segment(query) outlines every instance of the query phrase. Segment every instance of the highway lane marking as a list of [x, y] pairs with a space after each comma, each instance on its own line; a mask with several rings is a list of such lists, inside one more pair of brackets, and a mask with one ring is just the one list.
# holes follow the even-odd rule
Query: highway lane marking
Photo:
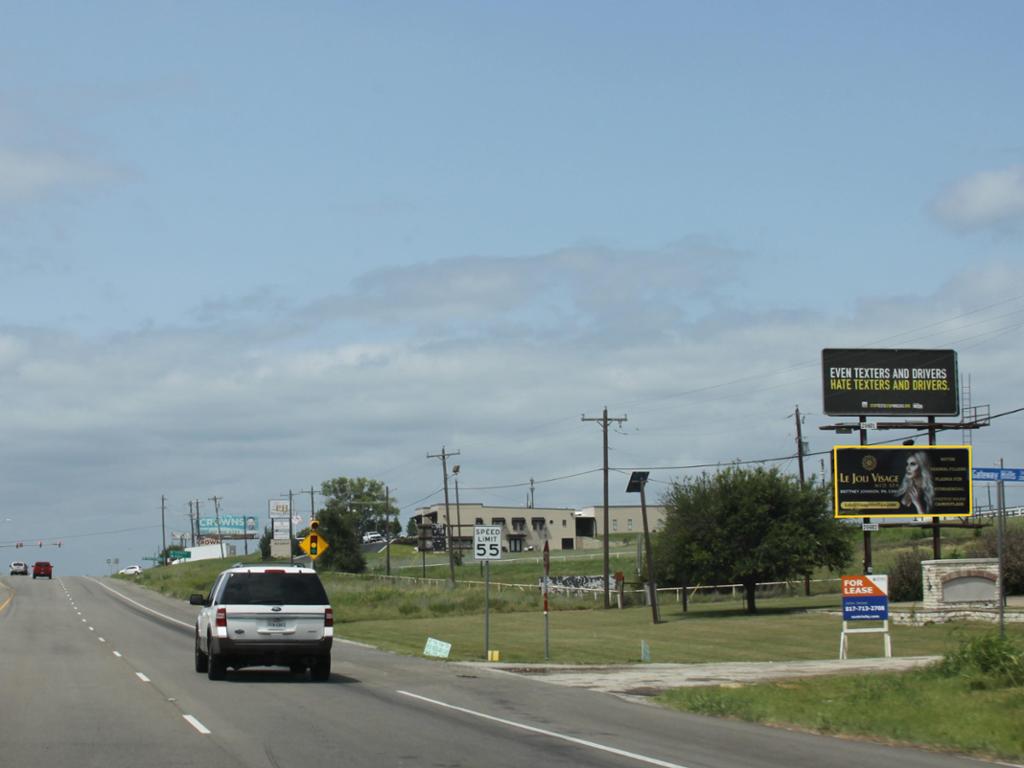
[[135, 672], [136, 676], [143, 682], [148, 683], [152, 681], [144, 674], [140, 672]]
[[114, 655], [119, 658], [122, 658], [122, 654], [119, 652], [115, 650], [114, 652], [113, 650], [113, 655]]
[[0, 603], [0, 612], [2, 612], [12, 600], [14, 595], [13, 589], [12, 592], [7, 598], [7, 599]]
[[100, 637], [98, 638], [99, 642], [106, 642], [104, 638], [102, 637]]
[[144, 605], [115, 590], [99, 581], [93, 579], [89, 579], [100, 586], [122, 599], [134, 605], [139, 608], [155, 615], [165, 620], [179, 625], [191, 630], [195, 627], [193, 624], [181, 621], [166, 615]]
[[425, 702], [511, 727], [539, 734], [578, 745], [664, 768], [688, 768], [680, 764], [667, 762], [662, 760], [566, 735], [468, 709], [398, 689], [397, 693]]
[[91, 626], [89, 626], [88, 629], [90, 631], [95, 631], [93, 627]]
[[209, 734], [212, 732], [207, 728], [196, 718], [194, 716], [185, 714], [183, 717], [191, 726], [201, 734]]

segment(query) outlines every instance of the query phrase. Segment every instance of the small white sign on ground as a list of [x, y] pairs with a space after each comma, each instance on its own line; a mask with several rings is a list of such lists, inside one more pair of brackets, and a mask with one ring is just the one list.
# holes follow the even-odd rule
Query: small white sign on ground
[[448, 658], [451, 650], [451, 644], [440, 640], [428, 637], [423, 653], [424, 655], [442, 658]]

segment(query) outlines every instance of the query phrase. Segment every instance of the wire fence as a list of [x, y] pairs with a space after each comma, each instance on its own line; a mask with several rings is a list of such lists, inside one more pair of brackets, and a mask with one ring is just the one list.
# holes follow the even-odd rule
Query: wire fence
[[[729, 584], [699, 585], [687, 587], [656, 587], [659, 598], [670, 595], [678, 603], [682, 603], [684, 589], [688, 600], [732, 600], [741, 601], [745, 599], [745, 589], [743, 584], [731, 583]], [[759, 582], [755, 586], [756, 594], [762, 596], [766, 594], [794, 596], [808, 590], [818, 593], [840, 591], [841, 577], [809, 579]], [[565, 585], [552, 582], [548, 586], [549, 594], [562, 594], [576, 596], [592, 595], [596, 603], [604, 594], [604, 586]], [[450, 582], [446, 579], [377, 574], [372, 577], [382, 581], [439, 587], [447, 587]], [[538, 592], [543, 590], [543, 582], [529, 584], [492, 581], [488, 584], [497, 591]], [[643, 588], [618, 588], [613, 580], [609, 585], [609, 591], [614, 594], [621, 594], [633, 600], [640, 599], [647, 601], [647, 590]], [[483, 586], [488, 582], [472, 579], [458, 579], [458, 585]]]

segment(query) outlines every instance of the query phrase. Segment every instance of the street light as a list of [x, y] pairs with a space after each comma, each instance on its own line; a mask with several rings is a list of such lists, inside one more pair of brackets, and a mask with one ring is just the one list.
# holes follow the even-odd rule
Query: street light
[[640, 492], [646, 557], [647, 561], [649, 595], [652, 612], [653, 623], [658, 625], [659, 619], [656, 595], [653, 558], [647, 518], [645, 488], [649, 475], [648, 471], [633, 471], [625, 492], [632, 493]]
[[460, 465], [457, 464], [452, 467], [452, 473], [454, 477], [456, 502], [457, 524], [457, 536], [459, 544], [460, 559], [462, 553], [461, 522], [459, 495], [458, 476], [460, 469]]

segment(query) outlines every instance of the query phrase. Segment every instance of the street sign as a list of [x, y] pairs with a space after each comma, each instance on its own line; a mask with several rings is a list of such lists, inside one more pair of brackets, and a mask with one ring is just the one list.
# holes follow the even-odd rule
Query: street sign
[[186, 551], [172, 550], [168, 552], [168, 556], [173, 559], [190, 559], [193, 553]]
[[474, 526], [474, 560], [500, 560], [502, 551], [501, 544], [501, 526]]
[[1017, 482], [1024, 482], [1024, 469], [1018, 468], [996, 468], [974, 467], [972, 471], [973, 481], [991, 482], [1004, 481]]
[[880, 523], [862, 523], [862, 531], [867, 532], [876, 532], [880, 530]]
[[299, 542], [300, 548], [314, 561], [329, 548], [327, 540], [320, 534], [309, 534]]

